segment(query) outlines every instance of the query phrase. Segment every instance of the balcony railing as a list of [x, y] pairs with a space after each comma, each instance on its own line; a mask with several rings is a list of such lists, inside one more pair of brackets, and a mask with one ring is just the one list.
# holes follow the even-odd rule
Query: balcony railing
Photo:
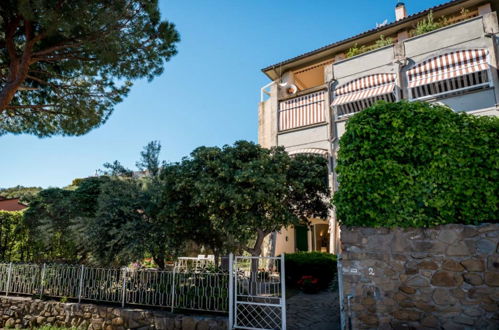
[[280, 102], [279, 105], [279, 131], [282, 131], [322, 123], [326, 121], [326, 114], [327, 104], [326, 100], [327, 96], [327, 92], [324, 90], [300, 96]]

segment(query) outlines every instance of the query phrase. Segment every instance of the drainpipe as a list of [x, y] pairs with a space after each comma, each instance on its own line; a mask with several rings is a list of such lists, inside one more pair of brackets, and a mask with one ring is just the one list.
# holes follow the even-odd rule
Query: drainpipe
[[[339, 237], [337, 230], [336, 218], [334, 224], [334, 228], [335, 250], [337, 257], [336, 263], [337, 263], [338, 288], [338, 292], [340, 303], [340, 319], [341, 325], [340, 329], [345, 330], [347, 325], [347, 317], [345, 309], [344, 298], [345, 294], [343, 290], [343, 268], [341, 252], [339, 248], [339, 242], [335, 241], [340, 238]], [[333, 158], [336, 148], [333, 148], [333, 144], [338, 140], [338, 133], [336, 129], [336, 115], [333, 107], [329, 103], [329, 116], [331, 124], [331, 128], [329, 131], [329, 151], [331, 156], [329, 158], [330, 166], [327, 168], [330, 169], [330, 178], [331, 191], [333, 194], [336, 189], [336, 177], [334, 173], [333, 165]], [[333, 79], [328, 85], [328, 90], [331, 94], [332, 89], [331, 86], [334, 83]]]

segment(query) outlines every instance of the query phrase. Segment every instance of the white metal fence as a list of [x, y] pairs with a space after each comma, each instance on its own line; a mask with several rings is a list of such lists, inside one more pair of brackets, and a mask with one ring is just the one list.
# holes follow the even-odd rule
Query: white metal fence
[[138, 270], [127, 268], [118, 269], [89, 267], [81, 265], [51, 264], [34, 264], [2, 263], [0, 267], [0, 291], [7, 295], [12, 294], [56, 297], [69, 299], [122, 304], [122, 306], [129, 305], [139, 305], [204, 311], [228, 313], [228, 294], [229, 272], [218, 269], [209, 270], [205, 268], [176, 267], [171, 271], [163, 271], [142, 269]]
[[230, 255], [230, 272], [234, 274], [230, 284], [230, 292], [234, 294], [231, 298], [229, 317], [229, 324], [232, 325], [232, 329], [250, 329], [261, 330], [286, 329], [285, 277], [284, 264], [284, 254], [279, 257], [259, 257], [237, 256], [234, 258]]
[[164, 307], [174, 309], [229, 313], [229, 329], [286, 329], [284, 256], [278, 257], [235, 257], [231, 254], [228, 259], [222, 260], [224, 267], [215, 268], [213, 263], [206, 260], [199, 262], [187, 257], [176, 264], [172, 271], [123, 268], [119, 269], [90, 267], [81, 265], [49, 264], [0, 263], [0, 291], [6, 295], [28, 295], [38, 297], [46, 296], [56, 298], [64, 298], [80, 301], [89, 301], [133, 305]]

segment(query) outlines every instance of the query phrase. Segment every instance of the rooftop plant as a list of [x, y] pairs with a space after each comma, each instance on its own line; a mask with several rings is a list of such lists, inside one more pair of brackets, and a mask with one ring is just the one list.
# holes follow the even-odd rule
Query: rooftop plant
[[[444, 26], [442, 21], [435, 21], [432, 10], [430, 11], [426, 18], [418, 22], [414, 31], [414, 35], [419, 35], [433, 31]], [[446, 18], [441, 18], [444, 19]]]
[[381, 35], [379, 39], [375, 41], [375, 43], [371, 45], [368, 46], [364, 45], [358, 46], [358, 44], [356, 44], [348, 50], [346, 54], [346, 58], [348, 58], [356, 56], [366, 52], [387, 46], [392, 45], [393, 43], [393, 38], [387, 37], [386, 39], [384, 35]]

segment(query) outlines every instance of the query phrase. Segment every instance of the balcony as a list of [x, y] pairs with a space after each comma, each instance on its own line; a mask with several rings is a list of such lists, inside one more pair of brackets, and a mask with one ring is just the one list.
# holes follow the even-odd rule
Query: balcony
[[309, 126], [318, 125], [326, 122], [327, 98], [327, 90], [322, 90], [320, 91], [314, 92], [292, 98], [279, 102], [278, 121], [278, 128], [280, 132]]

